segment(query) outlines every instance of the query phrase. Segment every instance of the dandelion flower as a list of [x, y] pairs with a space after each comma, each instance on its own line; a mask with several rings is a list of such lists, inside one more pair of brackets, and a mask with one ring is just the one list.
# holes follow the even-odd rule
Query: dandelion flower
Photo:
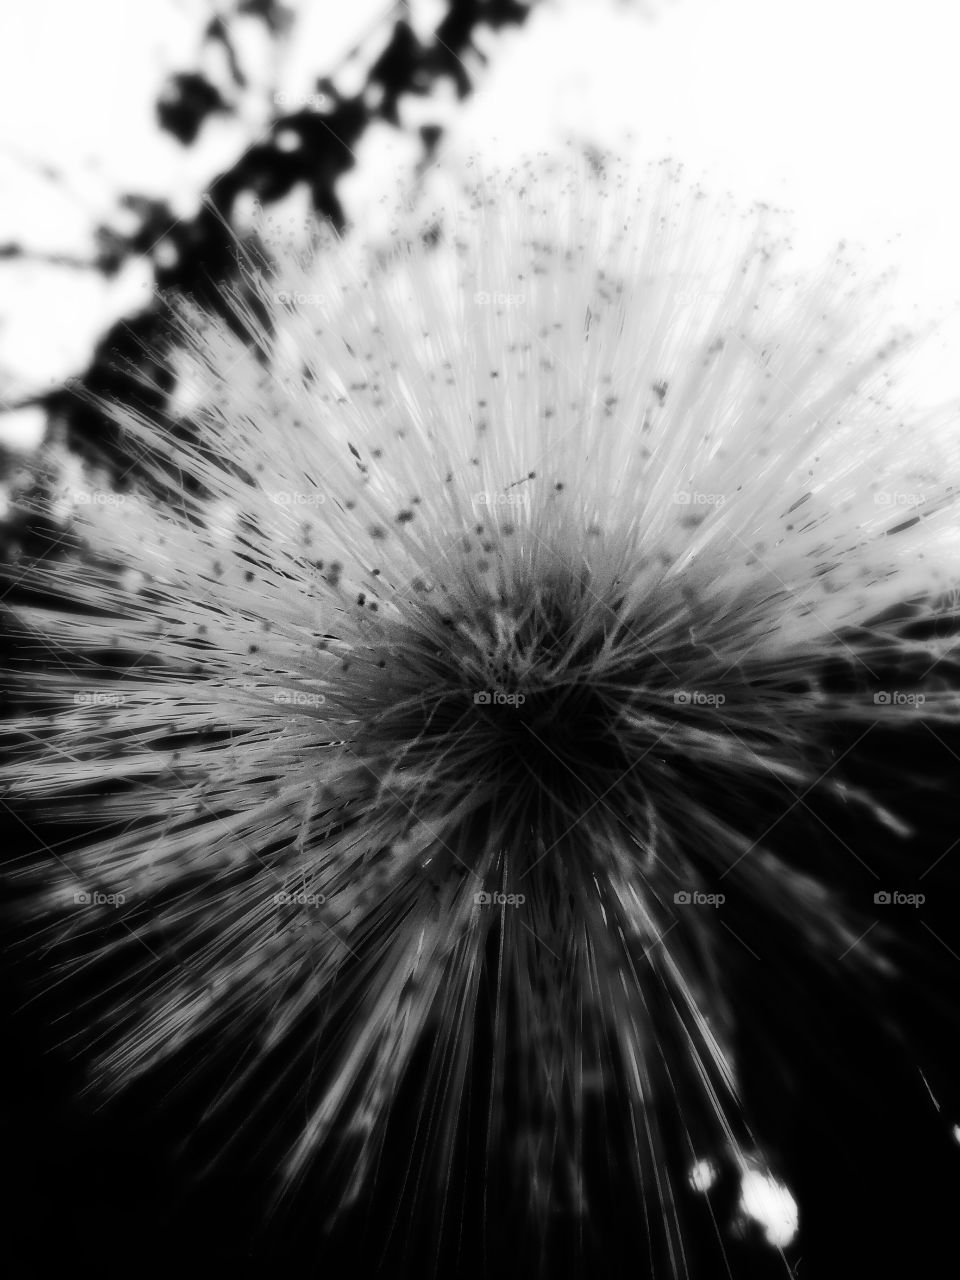
[[911, 826], [895, 802], [896, 767], [861, 769], [866, 739], [892, 722], [944, 731], [960, 719], [955, 643], [957, 450], [938, 417], [911, 415], [898, 400], [895, 339], [881, 346], [854, 323], [868, 300], [840, 259], [814, 276], [791, 275], [777, 215], [707, 197], [667, 163], [631, 184], [612, 162], [581, 166], [540, 162], [480, 183], [439, 211], [431, 236], [412, 234], [402, 217], [387, 249], [332, 239], [267, 271], [248, 261], [230, 327], [185, 306], [180, 313], [179, 410], [192, 429], [171, 434], [130, 407], [113, 409], [143, 480], [123, 491], [76, 486], [62, 495], [63, 546], [8, 571], [28, 598], [16, 607], [18, 717], [7, 725], [6, 803], [44, 827], [44, 846], [11, 873], [54, 975], [85, 995], [69, 1026], [98, 1095], [157, 1080], [172, 1095], [192, 1089], [221, 1160], [261, 1160], [282, 1206], [298, 1201], [317, 1228], [331, 1229], [377, 1197], [397, 1208], [377, 1242], [397, 1275], [412, 1241], [428, 1240], [441, 1274], [459, 1274], [465, 1255], [556, 1273], [615, 1235], [630, 1243], [636, 1274], [694, 1275], [700, 1248], [689, 1214], [726, 1250], [737, 1231], [710, 1192], [722, 1170], [742, 1181], [741, 1217], [775, 1187], [779, 1225], [765, 1227], [771, 1255], [792, 1241], [797, 1215], [740, 1087], [743, 983], [789, 998], [794, 957], [862, 992], [896, 981], [898, 964], [879, 905]]

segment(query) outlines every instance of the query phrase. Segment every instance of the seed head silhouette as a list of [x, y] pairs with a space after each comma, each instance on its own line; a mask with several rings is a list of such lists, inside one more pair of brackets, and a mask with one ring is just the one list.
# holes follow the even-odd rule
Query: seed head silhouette
[[[744, 1232], [761, 1184], [785, 1206], [766, 1246], [784, 1275], [797, 1212], [740, 1085], [745, 989], [764, 990], [775, 1079], [789, 1092], [789, 1027], [771, 1008], [803, 1002], [795, 959], [864, 1000], [896, 980], [897, 956], [879, 898], [911, 830], [893, 784], [911, 766], [864, 759], [871, 735], [921, 726], [943, 733], [960, 718], [954, 643], [957, 450], [938, 417], [910, 415], [898, 400], [897, 357], [906, 339], [881, 342], [860, 323], [872, 300], [839, 257], [817, 274], [793, 275], [777, 215], [706, 196], [666, 162], [632, 183], [610, 161], [581, 166], [540, 161], [478, 183], [438, 210], [431, 235], [412, 234], [401, 216], [388, 249], [320, 237], [309, 257], [278, 249], [270, 271], [247, 259], [229, 326], [185, 305], [179, 310], [179, 409], [192, 428], [173, 435], [129, 406], [113, 408], [143, 479], [127, 489], [71, 490], [61, 548], [8, 571], [33, 600], [13, 610], [25, 653], [15, 672], [24, 712], [8, 726], [5, 802], [71, 833], [14, 868], [21, 910], [48, 947], [50, 978], [81, 994], [68, 1025], [97, 1097], [144, 1087], [197, 1099], [195, 1140], [208, 1163], [260, 1161], [282, 1213], [297, 1203], [320, 1233], [379, 1203], [383, 1250], [424, 1241], [441, 1274], [536, 1265], [555, 1275], [615, 1236], [631, 1243], [636, 1274], [697, 1275], [692, 1215], [724, 1246]], [[743, 1190], [739, 1208], [709, 1198], [724, 1177]]]

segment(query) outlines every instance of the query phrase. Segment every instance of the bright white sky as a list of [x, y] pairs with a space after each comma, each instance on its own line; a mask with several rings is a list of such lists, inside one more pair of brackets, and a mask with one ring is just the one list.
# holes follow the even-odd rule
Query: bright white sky
[[[906, 316], [917, 303], [925, 316], [960, 301], [960, 192], [955, 163], [960, 84], [955, 68], [960, 18], [944, 0], [780, 0], [624, 0], [544, 0], [526, 27], [490, 41], [493, 59], [468, 107], [451, 114], [453, 153], [477, 152], [497, 160], [549, 146], [570, 134], [616, 144], [630, 131], [632, 148], [644, 159], [671, 154], [718, 185], [795, 210], [801, 245], [812, 259], [843, 236], [866, 244], [871, 266], [900, 266], [899, 304]], [[158, 87], [167, 72], [201, 66], [198, 39], [201, 22], [217, 8], [212, 0], [34, 0], [2, 6], [0, 26], [0, 243], [17, 240], [45, 250], [90, 254], [93, 223], [111, 220], [119, 187], [165, 195], [184, 216], [193, 211], [202, 183], [258, 137], [267, 122], [263, 93], [250, 93], [240, 122], [210, 122], [196, 147], [186, 149], [158, 132], [153, 114]], [[151, 279], [145, 263], [136, 263], [109, 285], [91, 273], [0, 263], [0, 396], [8, 400], [81, 371], [95, 339], [112, 319], [141, 304]], [[288, 0], [300, 15], [291, 49], [273, 65], [252, 21], [243, 33], [245, 67], [256, 66], [269, 88], [301, 94], [391, 7], [381, 0]], [[359, 213], [380, 193], [410, 144], [383, 131], [369, 140], [343, 193], [349, 208]], [[960, 394], [960, 325], [939, 330], [922, 367], [925, 384], [939, 395]], [[27, 439], [40, 425], [28, 415], [0, 417], [0, 438]], [[412, 6], [415, 23], [430, 30], [443, 6], [428, 0]], [[44, 181], [32, 166], [47, 163], [64, 171], [66, 187]]]

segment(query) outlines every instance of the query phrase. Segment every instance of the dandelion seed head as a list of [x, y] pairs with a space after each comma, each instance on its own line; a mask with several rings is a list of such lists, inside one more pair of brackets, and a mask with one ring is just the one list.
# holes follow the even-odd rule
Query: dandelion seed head
[[[431, 215], [441, 230], [430, 244], [403, 210], [385, 245], [319, 237], [307, 256], [281, 251], [274, 271], [246, 270], [230, 326], [183, 307], [176, 407], [191, 428], [175, 442], [131, 407], [114, 410], [149, 481], [176, 500], [156, 501], [149, 484], [65, 510], [73, 553], [31, 563], [26, 580], [44, 602], [19, 609], [19, 623], [51, 659], [23, 685], [32, 705], [4, 778], [20, 799], [84, 830], [57, 864], [31, 869], [26, 912], [74, 942], [90, 920], [69, 907], [76, 892], [123, 896], [135, 914], [124, 931], [124, 903], [91, 903], [126, 982], [103, 992], [86, 1029], [97, 1086], [119, 1088], [215, 1039], [237, 1047], [239, 1067], [213, 1086], [218, 1106], [258, 1095], [266, 1062], [279, 1083], [258, 1104], [299, 1118], [279, 1161], [283, 1186], [295, 1186], [318, 1162], [342, 1170], [341, 1209], [373, 1181], [396, 1097], [417, 1071], [438, 1105], [421, 1109], [417, 1156], [445, 1204], [471, 1088], [486, 1116], [482, 1142], [506, 1161], [533, 1222], [588, 1214], [599, 1198], [582, 1144], [604, 1098], [615, 1095], [627, 1141], [612, 1166], [657, 1206], [672, 1270], [683, 1273], [677, 1185], [659, 1173], [676, 1133], [692, 1188], [706, 1193], [721, 1162], [740, 1168], [754, 1145], [738, 1088], [738, 1014], [727, 972], [756, 912], [829, 965], [846, 952], [863, 981], [878, 982], [892, 970], [881, 941], [822, 876], [829, 838], [804, 808], [790, 805], [790, 841], [779, 826], [794, 795], [896, 830], [898, 817], [843, 773], [831, 732], [854, 744], [878, 714], [867, 690], [881, 655], [955, 675], [947, 643], [911, 632], [905, 606], [922, 599], [954, 618], [957, 450], [948, 433], [899, 404], [894, 358], [909, 338], [872, 345], [850, 322], [851, 279], [838, 260], [815, 278], [791, 277], [780, 215], [704, 195], [668, 163], [628, 182], [615, 167], [539, 162], [487, 179]], [[955, 721], [959, 707], [950, 680], [929, 687], [917, 715]], [[784, 1248], [794, 1232], [768, 1229], [769, 1242]]]

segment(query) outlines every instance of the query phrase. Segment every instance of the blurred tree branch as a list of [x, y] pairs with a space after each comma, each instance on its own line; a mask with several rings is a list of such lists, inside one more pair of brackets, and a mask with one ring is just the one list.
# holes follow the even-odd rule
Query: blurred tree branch
[[[189, 295], [214, 313], [224, 314], [222, 284], [236, 279], [238, 267], [229, 229], [234, 225], [238, 199], [252, 195], [265, 205], [282, 199], [301, 183], [308, 189], [311, 211], [340, 230], [346, 221], [336, 185], [355, 163], [357, 146], [366, 130], [377, 121], [401, 127], [399, 104], [407, 94], [427, 98], [443, 78], [451, 80], [460, 101], [473, 89], [468, 64], [488, 61], [475, 41], [479, 29], [523, 24], [535, 0], [452, 0], [430, 39], [421, 39], [407, 19], [407, 5], [395, 3], [347, 54], [340, 66], [355, 58], [380, 28], [388, 34], [383, 49], [368, 68], [362, 91], [346, 97], [334, 84], [339, 67], [317, 78], [312, 102], [290, 112], [277, 109], [283, 96], [274, 92], [269, 127], [226, 170], [211, 177], [200, 212], [190, 219], [178, 219], [168, 202], [134, 192], [123, 192], [118, 207], [135, 218], [132, 232], [102, 224], [95, 229], [95, 255], [88, 261], [61, 254], [39, 254], [14, 244], [0, 245], [0, 258], [26, 258], [114, 276], [133, 255], [150, 258], [156, 287], [146, 308], [115, 323], [97, 343], [90, 365], [80, 378], [11, 407], [40, 406], [63, 425], [67, 447], [119, 475], [131, 466], [117, 427], [89, 402], [89, 395], [131, 403], [163, 422], [174, 380], [165, 358], [169, 296]], [[277, 0], [234, 0], [231, 9], [212, 18], [202, 33], [201, 47], [223, 51], [226, 72], [220, 85], [195, 68], [170, 74], [157, 100], [157, 124], [186, 147], [195, 143], [212, 115], [236, 115], [252, 80], [244, 69], [232, 28], [239, 18], [260, 21], [268, 39], [280, 48], [290, 36], [295, 14]], [[425, 124], [418, 129], [424, 164], [429, 162], [443, 135], [442, 124]]]

